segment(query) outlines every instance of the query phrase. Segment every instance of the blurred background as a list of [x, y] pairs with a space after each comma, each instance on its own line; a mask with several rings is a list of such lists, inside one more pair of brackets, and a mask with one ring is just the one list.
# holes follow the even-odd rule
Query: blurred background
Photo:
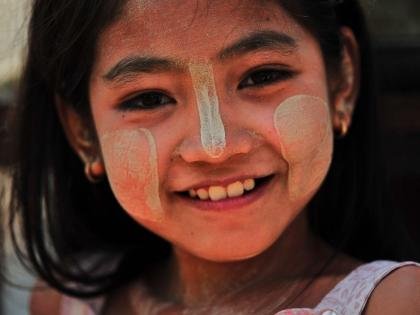
[[[7, 220], [7, 213], [5, 205], [8, 199], [9, 185], [8, 169], [12, 161], [9, 148], [11, 144], [11, 135], [10, 121], [8, 117], [13, 109], [14, 105], [16, 83], [19, 77], [24, 51], [25, 35], [28, 16], [28, 9], [29, 0], [0, 0], [0, 211], [0, 217], [2, 224], [0, 227], [4, 231], [4, 227]], [[12, 254], [9, 238], [2, 241], [0, 249], [2, 253], [0, 263], [3, 275], [2, 280], [0, 280], [0, 314], [9, 315], [28, 315], [29, 289], [33, 284], [35, 278], [27, 272], [19, 263], [16, 256]], [[4, 237], [4, 232], [0, 236]]]
[[[404, 214], [412, 236], [420, 243], [420, 206], [418, 200], [420, 189], [420, 0], [362, 0], [373, 37], [378, 95], [380, 130], [385, 146], [385, 160], [388, 174], [386, 182], [387, 196]], [[13, 158], [10, 154], [11, 129], [8, 117], [14, 106], [14, 92], [21, 68], [22, 57], [25, 51], [24, 46], [28, 7], [28, 0], [0, 0], [0, 205], [8, 199], [8, 168], [13, 162]], [[28, 300], [28, 291], [3, 281], [1, 288], [0, 314], [27, 314]], [[9, 242], [5, 239], [5, 256], [1, 265], [6, 266], [6, 275], [16, 284], [23, 287], [32, 285], [34, 279], [20, 267], [10, 250]], [[7, 214], [3, 212], [1, 216], [4, 221]]]

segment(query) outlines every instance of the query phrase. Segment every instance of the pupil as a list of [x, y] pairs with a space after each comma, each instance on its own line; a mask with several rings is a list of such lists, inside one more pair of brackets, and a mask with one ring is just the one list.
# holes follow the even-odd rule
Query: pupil
[[158, 105], [160, 100], [160, 95], [159, 95], [156, 93], [150, 93], [145, 95], [144, 94], [144, 98], [143, 103], [145, 107], [152, 107]]
[[255, 75], [255, 81], [260, 82], [270, 81], [271, 80], [275, 78], [275, 75], [271, 72], [261, 72], [256, 74]]

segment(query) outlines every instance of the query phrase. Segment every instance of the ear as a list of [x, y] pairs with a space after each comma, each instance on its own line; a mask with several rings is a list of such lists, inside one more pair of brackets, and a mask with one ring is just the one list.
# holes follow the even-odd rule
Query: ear
[[358, 43], [351, 29], [347, 27], [342, 27], [341, 32], [343, 47], [341, 62], [341, 66], [337, 81], [333, 90], [332, 101], [332, 117], [334, 130], [337, 130], [340, 135], [344, 136], [351, 124], [352, 117], [359, 91], [360, 83], [360, 56]]
[[56, 96], [56, 107], [59, 118], [70, 145], [85, 165], [85, 171], [86, 175], [90, 181], [94, 182], [105, 173], [104, 167], [98, 143], [94, 134], [94, 129], [88, 121], [88, 118], [84, 117], [71, 106], [67, 104], [58, 96]]

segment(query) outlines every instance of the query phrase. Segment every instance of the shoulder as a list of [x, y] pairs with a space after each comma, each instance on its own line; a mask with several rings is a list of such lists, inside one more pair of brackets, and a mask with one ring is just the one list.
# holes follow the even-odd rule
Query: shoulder
[[420, 284], [419, 280], [419, 276], [420, 265], [412, 262], [375, 261], [363, 264], [351, 272], [328, 293], [317, 306], [315, 310], [332, 309], [338, 314], [357, 314], [372, 315], [379, 314], [383, 315], [392, 314], [420, 314], [419, 297]]
[[374, 290], [368, 301], [367, 305], [364, 312], [365, 315], [372, 315], [379, 314], [383, 315], [390, 314], [420, 314], [420, 266], [408, 265], [394, 270], [381, 281]]
[[37, 282], [37, 283], [32, 290], [30, 298], [30, 315], [59, 315], [61, 307], [62, 295], [55, 290], [50, 288], [42, 282]]

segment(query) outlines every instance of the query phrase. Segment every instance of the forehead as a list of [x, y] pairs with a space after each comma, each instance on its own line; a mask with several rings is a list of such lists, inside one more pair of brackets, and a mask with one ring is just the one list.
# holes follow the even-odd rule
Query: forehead
[[231, 42], [252, 32], [264, 30], [271, 30], [285, 33], [298, 41], [308, 34], [290, 17], [277, 1], [225, 0], [129, 0], [120, 19], [106, 29], [99, 37], [96, 64], [96, 68], [104, 68], [124, 57], [136, 54], [167, 56], [188, 60], [212, 59], [220, 50]]

